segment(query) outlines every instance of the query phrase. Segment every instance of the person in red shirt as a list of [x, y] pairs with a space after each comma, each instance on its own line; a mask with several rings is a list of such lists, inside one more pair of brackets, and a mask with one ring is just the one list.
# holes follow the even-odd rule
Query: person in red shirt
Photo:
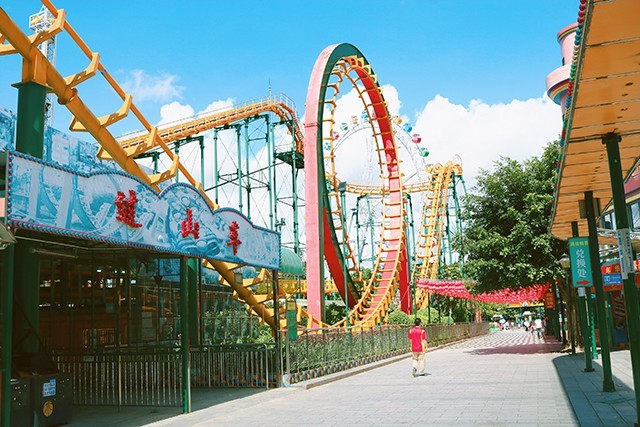
[[412, 360], [412, 375], [415, 377], [419, 375], [423, 376], [425, 373], [425, 358], [427, 347], [427, 338], [426, 331], [420, 326], [421, 322], [421, 318], [415, 318], [414, 327], [409, 330], [408, 337], [411, 342]]

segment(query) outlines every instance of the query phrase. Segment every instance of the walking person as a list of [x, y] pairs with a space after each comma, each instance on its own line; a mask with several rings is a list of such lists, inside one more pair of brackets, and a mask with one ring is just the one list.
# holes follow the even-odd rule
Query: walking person
[[412, 360], [412, 375], [415, 377], [425, 375], [425, 359], [427, 347], [427, 338], [426, 331], [420, 326], [421, 322], [421, 318], [416, 318], [414, 322], [414, 327], [411, 328], [408, 334], [408, 337], [411, 342]]
[[541, 319], [540, 318], [536, 318], [534, 322], [535, 331], [538, 339], [543, 339], [543, 323]]

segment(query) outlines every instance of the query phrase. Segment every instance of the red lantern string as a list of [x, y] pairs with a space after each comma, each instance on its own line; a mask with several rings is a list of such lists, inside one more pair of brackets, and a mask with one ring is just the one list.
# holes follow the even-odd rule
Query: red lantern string
[[473, 295], [468, 291], [464, 285], [464, 281], [454, 280], [417, 280], [417, 287], [441, 295], [449, 297], [473, 300], [481, 302], [511, 304], [517, 304], [525, 302], [537, 301], [543, 298], [551, 284], [540, 284], [515, 290], [508, 288], [488, 293]]

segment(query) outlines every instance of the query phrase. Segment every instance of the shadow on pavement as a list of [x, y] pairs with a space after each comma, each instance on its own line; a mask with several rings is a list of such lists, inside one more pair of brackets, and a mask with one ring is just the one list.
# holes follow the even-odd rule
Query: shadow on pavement
[[517, 345], [511, 344], [508, 346], [501, 346], [476, 349], [466, 352], [473, 355], [485, 355], [508, 354], [534, 354], [559, 352], [561, 349], [561, 345], [555, 341], [550, 342], [543, 342], [532, 344], [527, 344]]
[[[637, 417], [634, 390], [614, 375], [612, 377], [616, 390], [612, 392], [603, 392], [603, 373], [602, 368], [598, 363], [593, 363], [594, 372], [585, 372], [584, 353], [577, 354], [566, 354], [554, 358], [553, 362], [565, 393], [573, 408], [575, 414], [581, 425], [595, 426], [634, 425]], [[613, 365], [612, 372], [617, 368]]]
[[[116, 406], [74, 406], [72, 419], [68, 426], [85, 426], [89, 425], [93, 427], [119, 426], [126, 427], [140, 426], [180, 415], [182, 412], [181, 407], [121, 407], [119, 411]], [[228, 388], [206, 390], [192, 390], [192, 412], [266, 391], [265, 389], [246, 388], [228, 389]]]

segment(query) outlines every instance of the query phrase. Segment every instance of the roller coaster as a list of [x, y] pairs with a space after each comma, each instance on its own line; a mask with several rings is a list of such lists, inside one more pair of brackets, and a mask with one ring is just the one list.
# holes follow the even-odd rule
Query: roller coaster
[[[280, 231], [289, 238], [293, 253], [306, 256], [306, 275], [295, 286], [285, 283], [279, 288], [280, 298], [290, 298], [293, 293], [307, 295], [307, 308], [298, 307], [298, 322], [308, 328], [351, 325], [376, 325], [384, 321], [395, 300], [406, 313], [428, 306], [427, 290], [414, 290], [411, 285], [417, 279], [436, 279], [447, 235], [451, 210], [459, 214], [456, 185], [461, 182], [462, 166], [458, 157], [443, 164], [426, 164], [427, 149], [418, 147], [419, 135], [408, 136], [407, 127], [400, 126], [401, 119], [390, 114], [376, 75], [362, 53], [354, 46], [346, 43], [327, 47], [319, 56], [313, 68], [307, 94], [304, 127], [300, 125], [293, 103], [285, 96], [272, 96], [221, 110], [207, 112], [163, 126], [153, 126], [104, 66], [98, 53], [92, 51], [67, 20], [65, 11], [57, 9], [49, 0], [41, 1], [53, 18], [50, 28], [29, 36], [0, 7], [0, 55], [18, 54], [24, 59], [22, 82], [33, 82], [47, 87], [72, 114], [71, 131], [89, 133], [100, 145], [98, 155], [101, 159], [115, 162], [126, 172], [137, 177], [159, 192], [166, 181], [179, 179], [196, 187], [214, 210], [222, 206], [239, 207], [250, 219], [267, 210], [270, 216], [260, 218], [261, 225]], [[234, 274], [241, 266], [210, 259], [204, 265], [216, 270], [224, 283], [232, 287], [236, 297], [245, 302], [250, 310], [271, 326], [285, 322], [283, 309], [278, 313], [266, 305], [274, 286], [256, 286], [271, 283], [270, 273], [263, 270], [237, 283]], [[67, 34], [85, 56], [89, 64], [83, 71], [63, 77], [51, 60], [38, 49], [39, 45], [61, 33]], [[371, 146], [378, 181], [353, 182], [343, 165], [350, 161], [340, 153], [340, 148], [361, 143], [356, 133], [365, 133]], [[101, 75], [123, 104], [116, 112], [98, 117], [82, 99], [79, 86], [85, 81]], [[349, 315], [336, 325], [326, 325], [322, 319], [326, 292], [337, 292], [349, 308]], [[343, 85], [360, 100], [362, 113], [348, 124], [340, 121], [340, 100], [345, 91]], [[195, 139], [200, 141], [200, 181], [194, 178], [184, 146]], [[109, 127], [132, 114], [143, 131], [116, 137]], [[207, 150], [213, 150], [213, 184], [205, 186], [205, 159]], [[354, 238], [348, 225], [347, 196], [357, 198], [353, 208], [357, 224]], [[365, 232], [360, 234], [359, 201], [368, 203]], [[370, 246], [371, 255], [366, 275], [362, 253], [365, 242]], [[226, 172], [219, 159], [219, 148], [233, 164]], [[410, 177], [403, 176], [402, 160], [413, 163]], [[212, 148], [207, 148], [202, 135], [213, 132]], [[422, 205], [413, 207], [411, 194], [423, 196]], [[224, 195], [221, 190], [231, 184], [238, 190]], [[300, 227], [299, 210], [304, 207], [304, 227]], [[421, 217], [416, 228], [413, 220], [414, 212]], [[278, 193], [280, 187], [289, 190], [288, 196]]]

